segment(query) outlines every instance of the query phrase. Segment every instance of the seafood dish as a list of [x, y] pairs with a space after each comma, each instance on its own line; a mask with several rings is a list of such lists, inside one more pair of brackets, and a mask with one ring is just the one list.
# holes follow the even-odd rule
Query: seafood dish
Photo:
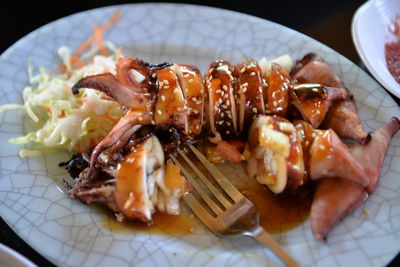
[[327, 62], [314, 53], [310, 53], [293, 63], [289, 56], [283, 56], [273, 61], [250, 59], [237, 65], [221, 59], [212, 62], [204, 75], [195, 66], [169, 63], [152, 64], [131, 56], [123, 56], [118, 59], [113, 73], [109, 72], [84, 77], [72, 86], [72, 91], [78, 98], [82, 87], [100, 91], [104, 99], [116, 101], [121, 105], [123, 115], [104, 138], [91, 149], [73, 157], [66, 167], [75, 181], [66, 183], [70, 197], [88, 204], [93, 203], [102, 204], [114, 211], [118, 220], [151, 223], [154, 212], [160, 211], [172, 214], [180, 214], [180, 199], [191, 187], [167, 155], [188, 144], [195, 144], [203, 148], [209, 158], [217, 155], [223, 160], [247, 165], [248, 179], [254, 179], [275, 194], [295, 190], [313, 183], [316, 188], [310, 211], [310, 221], [313, 234], [317, 240], [324, 240], [336, 224], [357, 207], [364, 203], [377, 187], [383, 161], [392, 137], [400, 128], [400, 120], [394, 117], [385, 125], [371, 132], [364, 130], [354, 99], [350, 91]]

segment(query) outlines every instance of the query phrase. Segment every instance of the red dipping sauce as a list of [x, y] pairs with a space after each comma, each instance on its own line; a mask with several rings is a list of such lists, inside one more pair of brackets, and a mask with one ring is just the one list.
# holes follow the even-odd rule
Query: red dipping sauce
[[393, 28], [389, 28], [389, 32], [396, 36], [397, 40], [393, 42], [386, 43], [385, 46], [385, 55], [387, 67], [389, 71], [396, 81], [400, 84], [400, 15], [398, 14], [393, 22]]

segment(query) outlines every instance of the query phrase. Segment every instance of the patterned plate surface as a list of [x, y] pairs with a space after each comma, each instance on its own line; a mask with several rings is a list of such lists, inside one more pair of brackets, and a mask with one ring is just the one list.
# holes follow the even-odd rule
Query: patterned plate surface
[[[237, 63], [246, 58], [274, 57], [287, 53], [296, 59], [309, 52], [315, 52], [329, 62], [354, 94], [365, 127], [369, 130], [375, 129], [394, 116], [400, 116], [400, 109], [386, 92], [370, 77], [351, 62], [331, 49], [295, 31], [265, 20], [225, 10], [189, 5], [161, 4], [135, 4], [102, 8], [76, 14], [56, 21], [40, 28], [18, 41], [0, 56], [0, 104], [22, 102], [21, 91], [27, 83], [27, 62], [30, 57], [34, 67], [43, 66], [49, 71], [59, 64], [56, 54], [58, 47], [66, 45], [74, 49], [91, 34], [93, 24], [102, 25], [118, 7], [122, 13], [122, 19], [106, 33], [105, 38], [124, 48], [125, 54], [131, 54], [152, 62], [168, 61], [196, 65], [204, 72], [211, 60], [222, 58]], [[64, 193], [61, 181], [67, 174], [56, 165], [69, 157], [68, 153], [25, 159], [18, 158], [19, 146], [7, 143], [7, 139], [24, 134], [27, 124], [22, 113], [13, 111], [0, 113], [0, 214], [18, 235], [36, 250], [58, 266], [220, 266], [277, 266], [282, 265], [278, 259], [251, 239], [245, 238], [222, 239], [210, 234], [199, 225], [194, 233], [176, 236], [132, 230], [123, 226], [116, 227], [104, 210], [68, 199]], [[305, 266], [382, 266], [389, 262], [400, 249], [400, 134], [393, 138], [383, 166], [380, 184], [375, 194], [363, 205], [346, 218], [332, 231], [326, 244], [314, 241], [308, 221], [296, 228], [276, 237], [287, 250]], [[369, 215], [362, 213], [363, 209], [369, 209]]]

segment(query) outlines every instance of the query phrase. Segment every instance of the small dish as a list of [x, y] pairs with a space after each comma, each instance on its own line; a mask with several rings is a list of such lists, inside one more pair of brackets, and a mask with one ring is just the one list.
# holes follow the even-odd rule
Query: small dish
[[7, 267], [37, 267], [37, 265], [36, 265], [20, 254], [8, 247], [0, 243], [0, 266]]
[[396, 96], [400, 98], [400, 86], [392, 76], [387, 68], [385, 56], [385, 43], [392, 41], [394, 37], [389, 33], [388, 28], [392, 23], [395, 18], [396, 14], [400, 14], [400, 1], [396, 0], [370, 0], [361, 6], [356, 12], [353, 18], [352, 25], [352, 35], [353, 41], [360, 57], [370, 72], [385, 88]]

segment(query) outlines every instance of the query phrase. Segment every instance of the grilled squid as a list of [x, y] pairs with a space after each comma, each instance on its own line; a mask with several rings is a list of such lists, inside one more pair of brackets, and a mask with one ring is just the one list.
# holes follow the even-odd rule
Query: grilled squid
[[265, 106], [263, 94], [263, 86], [264, 86], [262, 74], [261, 69], [256, 62], [250, 60], [250, 62], [236, 66], [236, 71], [237, 83], [236, 88], [237, 102], [238, 122], [238, 126], [239, 130], [243, 135], [247, 135], [248, 130], [250, 127], [252, 121], [260, 114], [265, 114]]
[[311, 208], [310, 218], [312, 231], [316, 239], [323, 241], [334, 226], [347, 215], [366, 201], [369, 195], [375, 191], [383, 161], [385, 155], [392, 137], [400, 128], [400, 121], [396, 118], [392, 118], [389, 123], [371, 133], [371, 138], [364, 144], [358, 144], [351, 147], [350, 152], [353, 156], [366, 170], [368, 180], [368, 184], [364, 186], [339, 177], [336, 179], [323, 179], [318, 183]]
[[234, 95], [234, 78], [232, 74], [234, 70], [233, 66], [228, 62], [219, 60], [211, 63], [208, 71], [205, 77], [205, 81], [208, 93], [209, 100], [208, 107], [208, 112], [209, 124], [211, 132], [214, 136], [210, 141], [217, 143], [223, 139], [231, 138], [237, 136], [237, 116]]
[[204, 109], [206, 97], [203, 79], [201, 74], [199, 70], [193, 66], [187, 65], [174, 65], [173, 70], [177, 76], [179, 80], [182, 90], [183, 95], [186, 101], [187, 108], [188, 126], [188, 134], [198, 136], [201, 132], [204, 120]]
[[347, 90], [342, 88], [331, 88], [323, 86], [320, 84], [314, 84], [304, 83], [306, 84], [293, 85], [290, 90], [291, 94], [291, 102], [300, 112], [304, 120], [308, 121], [314, 128], [318, 128], [324, 119], [330, 108], [334, 103], [334, 101], [345, 99], [350, 96]]
[[304, 183], [304, 167], [302, 147], [295, 128], [290, 122], [283, 118], [272, 116], [259, 116], [253, 123], [250, 129], [249, 136], [249, 143], [251, 151], [251, 155], [248, 161], [248, 175], [255, 178], [259, 183], [267, 186], [273, 193], [280, 193], [287, 189], [296, 189]]
[[[363, 128], [352, 96], [343, 83], [328, 64], [315, 54], [308, 54], [293, 67], [287, 56], [273, 62], [249, 60], [236, 66], [222, 60], [212, 61], [204, 77], [194, 66], [166, 63], [153, 65], [132, 57], [123, 57], [118, 60], [115, 72], [85, 77], [73, 86], [73, 93], [79, 94], [79, 88], [91, 88], [103, 92], [108, 99], [118, 101], [122, 106], [124, 115], [102, 141], [84, 157], [88, 164], [80, 173], [74, 185], [69, 190], [70, 196], [86, 203], [103, 203], [126, 220], [137, 220], [147, 223], [151, 222], [153, 213], [157, 210], [173, 214], [180, 214], [179, 200], [188, 188], [187, 182], [180, 174], [179, 167], [164, 158], [164, 151], [173, 152], [177, 144], [182, 145], [181, 140], [196, 140], [204, 135], [212, 144], [211, 151], [233, 162], [240, 162], [248, 158], [247, 166], [248, 174], [277, 194], [287, 190], [294, 190], [311, 181], [318, 185], [311, 211], [311, 226], [316, 238], [322, 240], [338, 220], [365, 201], [368, 196], [375, 190], [383, 161], [391, 136], [399, 130], [399, 121], [395, 119], [385, 126], [369, 134]], [[349, 146], [339, 138], [348, 138], [359, 142], [355, 145]], [[245, 147], [250, 147], [250, 155], [244, 156]]]
[[181, 87], [177, 76], [171, 67], [167, 67], [154, 72], [157, 80], [158, 94], [157, 100], [155, 106], [155, 121], [156, 127], [168, 129], [170, 126], [174, 126], [177, 130], [185, 134], [189, 133], [188, 132], [188, 118], [186, 110], [187, 109], [183, 92]]
[[[340, 137], [354, 140], [360, 142], [366, 141], [368, 134], [364, 129], [358, 114], [357, 109], [352, 96], [349, 97], [338, 102], [333, 105], [328, 113], [322, 126], [327, 129], [330, 128], [334, 130]], [[297, 83], [318, 83], [325, 86], [337, 88], [346, 88], [345, 86], [338, 76], [328, 64], [320, 57], [314, 53], [309, 53], [301, 59], [297, 61], [290, 73], [291, 77], [297, 81]]]

